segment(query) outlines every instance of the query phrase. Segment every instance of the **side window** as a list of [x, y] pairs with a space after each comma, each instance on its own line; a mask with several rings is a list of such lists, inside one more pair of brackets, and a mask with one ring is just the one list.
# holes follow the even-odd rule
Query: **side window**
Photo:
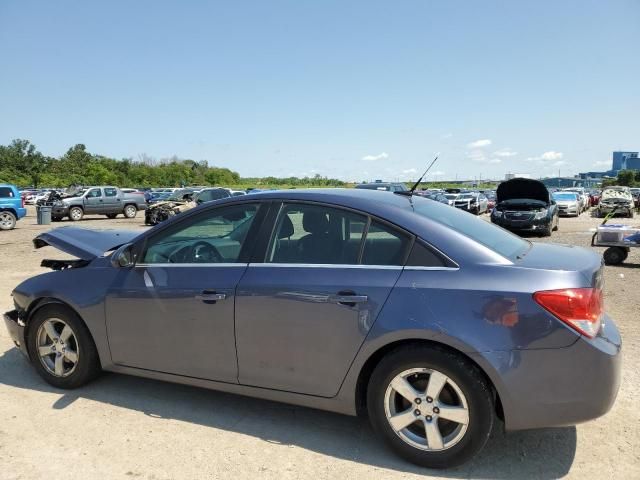
[[209, 190], [205, 190], [198, 194], [197, 200], [199, 203], [203, 203], [211, 201], [212, 199], [211, 191]]
[[0, 198], [13, 198], [14, 196], [13, 191], [11, 188], [7, 187], [0, 187]]
[[92, 198], [101, 197], [102, 195], [101, 191], [99, 188], [95, 188], [90, 190], [89, 190], [86, 196], [86, 198]]
[[402, 266], [407, 256], [407, 250], [410, 244], [410, 237], [407, 235], [391, 227], [376, 221], [372, 221], [367, 234], [361, 263], [365, 265], [377, 265]]
[[266, 263], [328, 264], [358, 264], [358, 260], [367, 218], [363, 216], [339, 209], [317, 205], [301, 204], [285, 204], [280, 211], [268, 251]]
[[106, 198], [107, 197], [112, 197], [117, 196], [117, 190], [114, 188], [105, 188], [104, 190]]
[[142, 263], [149, 264], [157, 264], [176, 263], [181, 264], [204, 263], [235, 263], [239, 261], [241, 251], [247, 239], [249, 231], [258, 209], [258, 204], [244, 204], [214, 209], [182, 222], [177, 223], [174, 227], [162, 232], [150, 240], [142, 257]]
[[423, 243], [419, 240], [416, 240], [413, 246], [406, 263], [407, 267], [415, 266], [424, 267], [455, 267], [456, 265], [449, 261], [440, 254]]

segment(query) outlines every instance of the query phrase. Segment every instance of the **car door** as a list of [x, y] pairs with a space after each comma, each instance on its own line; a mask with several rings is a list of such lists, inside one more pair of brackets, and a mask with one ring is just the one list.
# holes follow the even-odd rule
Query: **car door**
[[271, 237], [258, 258], [250, 264], [238, 287], [236, 302], [236, 337], [240, 384], [326, 397], [335, 396], [356, 354], [380, 312], [399, 276], [412, 239], [409, 235], [363, 214], [330, 206], [303, 202], [282, 204], [273, 220], [266, 220], [264, 225], [276, 225], [269, 230]]
[[113, 187], [104, 187], [104, 195], [103, 208], [101, 213], [111, 214], [112, 213], [122, 213], [123, 207], [122, 202], [118, 195], [118, 190]]
[[109, 343], [113, 361], [119, 365], [206, 379], [237, 383], [237, 365], [234, 332], [234, 307], [236, 286], [246, 269], [260, 207], [257, 202], [214, 207], [185, 217], [182, 221], [174, 222], [150, 236], [139, 249], [139, 260], [133, 268], [124, 270], [108, 293], [106, 303], [106, 317]]
[[92, 188], [88, 190], [85, 196], [84, 212], [88, 214], [93, 213], [102, 212], [102, 206], [104, 201], [102, 192], [102, 188]]

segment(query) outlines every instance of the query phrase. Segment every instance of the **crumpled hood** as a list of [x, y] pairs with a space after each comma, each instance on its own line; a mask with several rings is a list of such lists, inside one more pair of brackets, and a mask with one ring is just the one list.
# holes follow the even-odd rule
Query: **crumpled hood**
[[521, 178], [515, 178], [510, 180], [503, 182], [497, 187], [496, 194], [496, 199], [497, 203], [509, 200], [526, 199], [534, 199], [549, 204], [551, 198], [549, 192], [543, 183], [537, 180]]
[[104, 230], [100, 231], [74, 227], [61, 227], [41, 234], [35, 237], [33, 241], [35, 248], [37, 249], [47, 246], [52, 246], [60, 250], [83, 260], [92, 260], [98, 257], [103, 256], [105, 252], [112, 250], [122, 245], [130, 242], [136, 237], [140, 235], [139, 232], [120, 230]]

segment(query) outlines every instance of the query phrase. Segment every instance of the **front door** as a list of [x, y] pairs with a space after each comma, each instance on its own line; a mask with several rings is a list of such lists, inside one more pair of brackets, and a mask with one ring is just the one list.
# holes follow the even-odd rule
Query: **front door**
[[100, 188], [91, 188], [87, 193], [85, 197], [85, 202], [84, 209], [85, 213], [96, 213], [102, 211], [104, 199]]
[[246, 252], [252, 242], [251, 230], [259, 208], [256, 202], [212, 208], [186, 218], [150, 237], [135, 268], [124, 270], [108, 294], [106, 308], [108, 336], [113, 362], [120, 365], [186, 376], [237, 383], [237, 365], [234, 332], [234, 307], [236, 287], [247, 267]]
[[316, 204], [292, 203], [282, 205], [263, 263], [251, 263], [238, 287], [236, 302], [236, 339], [238, 351], [239, 380], [241, 384], [327, 397], [335, 396], [351, 364], [399, 277], [411, 240], [409, 236], [366, 216], [340, 209]]

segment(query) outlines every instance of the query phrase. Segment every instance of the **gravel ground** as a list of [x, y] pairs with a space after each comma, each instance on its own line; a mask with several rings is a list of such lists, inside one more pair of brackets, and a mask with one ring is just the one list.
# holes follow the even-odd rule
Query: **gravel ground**
[[[44, 383], [12, 344], [4, 327], [0, 325], [0, 479], [33, 479], [62, 477], [66, 479], [115, 478], [169, 479], [190, 478], [339, 478], [503, 478], [640, 478], [640, 373], [634, 361], [640, 358], [640, 332], [638, 313], [640, 309], [640, 250], [633, 251], [624, 265], [606, 268], [606, 305], [622, 332], [625, 354], [621, 390], [613, 410], [603, 418], [575, 427], [512, 433], [495, 432], [480, 457], [459, 468], [443, 472], [420, 469], [398, 459], [376, 441], [366, 420], [122, 375], [106, 374], [84, 388], [73, 391], [56, 390]], [[36, 225], [33, 208], [14, 231], [0, 233], [0, 309], [11, 308], [10, 290], [22, 280], [43, 271], [38, 265], [43, 257], [62, 257], [49, 247], [36, 251], [30, 242], [36, 233], [51, 228]], [[560, 229], [549, 241], [589, 246], [590, 232], [600, 221], [585, 214], [578, 218], [561, 219]], [[80, 227], [144, 229], [141, 216], [132, 220], [93, 217], [79, 223]]]

